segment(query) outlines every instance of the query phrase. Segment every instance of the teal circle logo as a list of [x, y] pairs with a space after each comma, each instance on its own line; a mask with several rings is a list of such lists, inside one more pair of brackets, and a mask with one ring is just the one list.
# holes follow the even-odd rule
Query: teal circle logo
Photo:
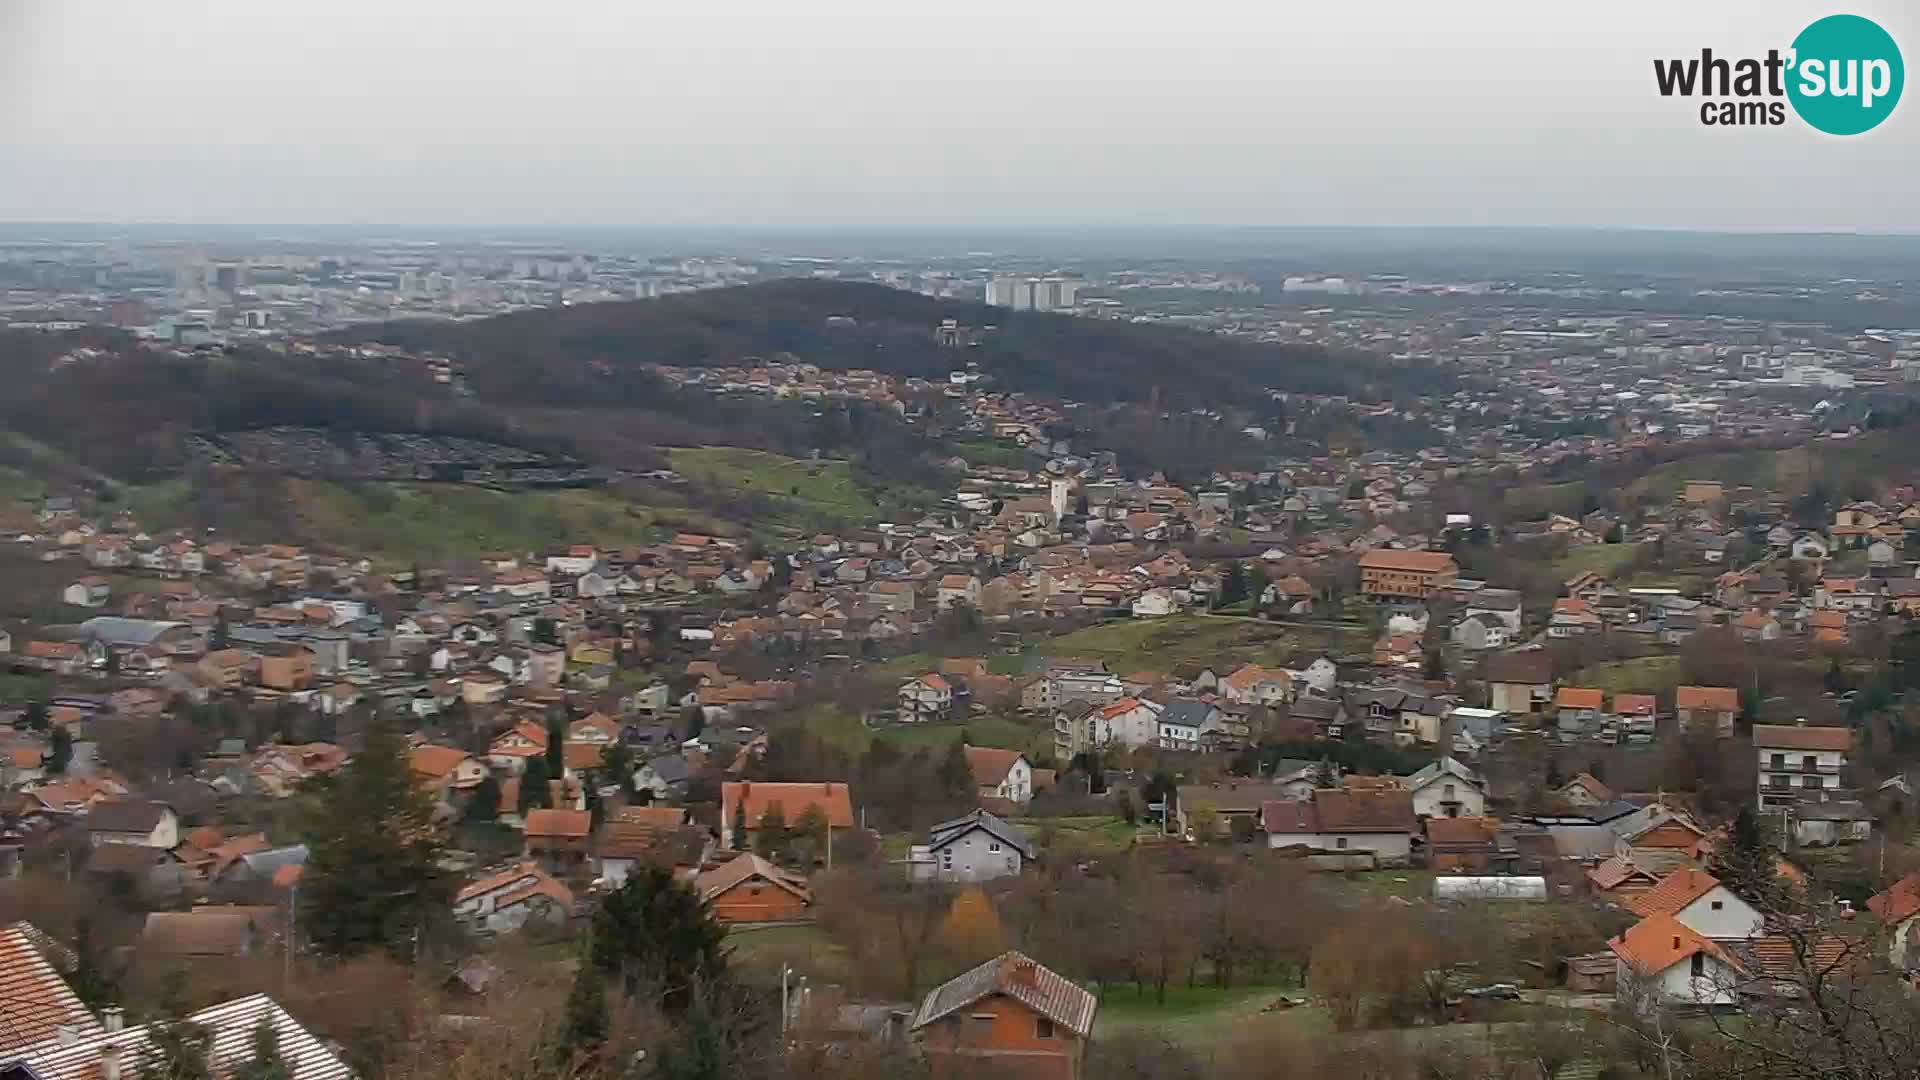
[[1891, 114], [1900, 98], [1905, 78], [1901, 53], [1895, 40], [1877, 23], [1855, 14], [1826, 16], [1805, 28], [1793, 41], [1792, 69], [1786, 93], [1796, 113], [1813, 128], [1831, 135], [1856, 135], [1873, 129]]

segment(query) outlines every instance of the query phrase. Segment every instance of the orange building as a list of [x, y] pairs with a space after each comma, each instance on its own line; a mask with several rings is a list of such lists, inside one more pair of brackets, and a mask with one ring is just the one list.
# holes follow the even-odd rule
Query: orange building
[[1437, 591], [1451, 586], [1458, 577], [1458, 567], [1452, 555], [1446, 552], [1373, 549], [1364, 553], [1359, 562], [1362, 593], [1370, 598], [1388, 600], [1425, 600]]
[[753, 923], [797, 921], [811, 918], [811, 894], [804, 877], [787, 871], [756, 855], [742, 854], [725, 864], [699, 874], [695, 880], [695, 891], [711, 908], [716, 918], [723, 923]]
[[[773, 807], [779, 807], [780, 816], [787, 826], [793, 827], [810, 808], [817, 808], [831, 830], [851, 829], [855, 824], [848, 785], [844, 783], [723, 782], [721, 794], [720, 819], [723, 843], [738, 851], [752, 847], [752, 837], [764, 815]], [[745, 836], [735, 836], [736, 824], [744, 826]]]
[[916, 1011], [908, 1029], [927, 1058], [932, 1078], [987, 1075], [1025, 1080], [1079, 1080], [1097, 1005], [1095, 997], [1083, 988], [1014, 950], [960, 975], [930, 992]]

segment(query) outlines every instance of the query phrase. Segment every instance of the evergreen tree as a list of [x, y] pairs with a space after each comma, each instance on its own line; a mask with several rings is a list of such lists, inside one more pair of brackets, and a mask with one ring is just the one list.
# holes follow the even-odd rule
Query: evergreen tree
[[523, 816], [531, 809], [551, 807], [550, 776], [545, 757], [533, 757], [528, 759], [521, 780], [516, 811]]
[[117, 981], [100, 966], [99, 948], [94, 940], [92, 917], [82, 915], [76, 922], [74, 945], [75, 967], [67, 981], [74, 993], [89, 1010], [96, 1012], [118, 1000], [119, 990]]
[[757, 824], [754, 842], [755, 852], [766, 858], [778, 860], [786, 854], [788, 839], [788, 833], [783, 806], [776, 801], [765, 807]]
[[582, 785], [585, 807], [590, 815], [590, 824], [593, 829], [597, 830], [604, 820], [604, 807], [599, 791], [597, 776], [591, 772], [584, 776]]
[[533, 620], [530, 630], [530, 636], [533, 642], [550, 645], [557, 645], [557, 626], [553, 619], [545, 617], [539, 617]]
[[263, 1018], [253, 1030], [252, 1055], [248, 1060], [235, 1067], [231, 1075], [231, 1080], [291, 1080], [291, 1071], [279, 1053], [278, 1036], [271, 1023]]
[[730, 832], [732, 846], [738, 850], [745, 850], [749, 841], [748, 824], [745, 806], [746, 799], [742, 796], [735, 803]]
[[1444, 651], [1437, 643], [1425, 651], [1423, 670], [1424, 678], [1430, 681], [1446, 681], [1448, 674]]
[[564, 751], [566, 735], [565, 718], [556, 710], [547, 717], [547, 741], [545, 749], [545, 760], [550, 777], [556, 779], [564, 778], [566, 769]]
[[938, 777], [942, 793], [952, 797], [962, 797], [974, 794], [977, 789], [965, 752], [965, 738], [951, 745], [939, 768]]
[[1222, 579], [1220, 593], [1220, 606], [1231, 606], [1247, 599], [1247, 577], [1245, 568], [1238, 560], [1229, 564]]
[[674, 879], [670, 867], [635, 867], [621, 887], [606, 894], [593, 914], [589, 950], [594, 971], [619, 979], [630, 994], [654, 995], [669, 1015], [686, 1014], [701, 987], [712, 987], [727, 980], [727, 952], [724, 947], [725, 929], [692, 890]]
[[810, 869], [813, 864], [822, 857], [827, 847], [830, 825], [826, 816], [818, 804], [809, 804], [792, 826], [788, 835], [790, 854], [799, 862], [803, 869]]
[[35, 700], [28, 705], [25, 714], [25, 720], [29, 729], [36, 732], [43, 732], [48, 730], [50, 726], [50, 710], [47, 701]]
[[609, 1018], [605, 990], [606, 975], [593, 963], [592, 938], [590, 934], [576, 969], [574, 980], [565, 1005], [565, 1018], [559, 1051], [565, 1061], [591, 1060], [597, 1057], [608, 1036]]
[[216, 621], [209, 635], [209, 651], [215, 651], [224, 650], [230, 646], [230, 629], [223, 609], [216, 617]]
[[631, 801], [634, 795], [634, 776], [636, 769], [632, 749], [621, 739], [606, 748], [602, 759], [604, 772], [620, 787], [623, 794]]
[[1710, 863], [1710, 872], [1735, 894], [1750, 901], [1759, 902], [1775, 882], [1775, 854], [1767, 841], [1758, 818], [1750, 806], [1743, 806], [1734, 819], [1726, 840], [1717, 849]]
[[65, 725], [52, 730], [50, 751], [46, 763], [47, 773], [61, 775], [65, 773], [71, 761], [73, 750], [73, 739]]
[[317, 803], [306, 831], [309, 855], [303, 880], [302, 910], [310, 943], [323, 954], [348, 955], [383, 946], [401, 956], [411, 953], [429, 915], [447, 909], [453, 885], [440, 866], [441, 846], [432, 822], [432, 806], [426, 794], [413, 783], [407, 744], [386, 719], [375, 717], [363, 747], [337, 775], [328, 798]]
[[490, 824], [497, 820], [500, 808], [501, 790], [498, 781], [489, 770], [475, 788], [473, 793], [466, 806], [464, 817], [469, 822], [480, 824]]

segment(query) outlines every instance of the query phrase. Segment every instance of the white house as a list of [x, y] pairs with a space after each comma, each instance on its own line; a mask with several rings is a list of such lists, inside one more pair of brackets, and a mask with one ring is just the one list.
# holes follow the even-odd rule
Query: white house
[[1322, 655], [1300, 669], [1292, 669], [1290, 673], [1296, 684], [1303, 685], [1323, 694], [1331, 693], [1337, 683], [1338, 677], [1338, 668], [1331, 659]]
[[1616, 974], [1620, 995], [1644, 1008], [1659, 1004], [1703, 1006], [1731, 1005], [1737, 1001], [1739, 985], [1745, 980], [1744, 968], [1728, 950], [1668, 915], [1657, 915], [1644, 919], [1608, 943], [1616, 959]]
[[115, 844], [133, 845], [162, 850], [171, 850], [180, 844], [178, 817], [172, 808], [163, 803], [143, 800], [122, 799], [95, 803], [86, 812], [85, 819], [91, 845], [96, 847]]
[[1420, 830], [1408, 791], [1394, 789], [1357, 791], [1327, 789], [1313, 791], [1307, 799], [1265, 802], [1261, 808], [1261, 823], [1272, 850], [1299, 846], [1325, 852], [1368, 852], [1381, 866], [1403, 866], [1410, 859], [1412, 838]]
[[1402, 779], [1402, 786], [1411, 793], [1415, 816], [1420, 817], [1484, 817], [1486, 806], [1485, 782], [1478, 774], [1450, 756], [1442, 756], [1437, 761]]
[[965, 746], [964, 753], [981, 797], [1003, 799], [1022, 807], [1032, 799], [1032, 766], [1019, 751], [969, 746]]
[[1130, 612], [1136, 617], [1160, 617], [1174, 614], [1179, 608], [1170, 589], [1156, 587], [1146, 591], [1133, 601]]
[[1719, 942], [1742, 942], [1761, 936], [1764, 931], [1764, 918], [1754, 907], [1728, 889], [1709, 873], [1695, 867], [1682, 867], [1660, 880], [1652, 889], [1627, 899], [1627, 908], [1644, 919], [1662, 915], [1670, 917], [1695, 933]]
[[930, 673], [904, 682], [898, 692], [899, 719], [913, 721], [944, 719], [953, 707], [953, 689], [947, 679], [938, 673]]
[[976, 810], [967, 816], [932, 826], [928, 845], [914, 847], [909, 854], [909, 874], [914, 880], [977, 881], [1017, 875], [1035, 856], [1034, 844], [1021, 831], [987, 811]]
[[1201, 749], [1201, 739], [1207, 732], [1219, 730], [1220, 714], [1218, 709], [1204, 702], [1183, 700], [1168, 703], [1160, 712], [1158, 720], [1158, 746], [1167, 749], [1194, 751]]
[[1851, 742], [1851, 730], [1840, 727], [1806, 726], [1804, 720], [1794, 725], [1753, 725], [1752, 741], [1758, 760], [1757, 797], [1760, 811], [1776, 811], [1805, 802], [1825, 802], [1841, 794], [1841, 774]]
[[572, 913], [574, 899], [567, 887], [533, 863], [525, 861], [467, 884], [454, 895], [453, 912], [456, 918], [470, 929], [490, 933], [512, 932], [535, 921], [556, 926], [563, 925]]

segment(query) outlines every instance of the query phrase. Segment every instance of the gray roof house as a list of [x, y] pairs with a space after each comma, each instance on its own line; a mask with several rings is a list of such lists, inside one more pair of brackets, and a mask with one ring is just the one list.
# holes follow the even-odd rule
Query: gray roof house
[[908, 855], [909, 876], [914, 880], [975, 881], [1017, 875], [1037, 854], [1032, 841], [1019, 829], [985, 810], [976, 810], [967, 816], [938, 824], [931, 828], [927, 845], [915, 846]]

